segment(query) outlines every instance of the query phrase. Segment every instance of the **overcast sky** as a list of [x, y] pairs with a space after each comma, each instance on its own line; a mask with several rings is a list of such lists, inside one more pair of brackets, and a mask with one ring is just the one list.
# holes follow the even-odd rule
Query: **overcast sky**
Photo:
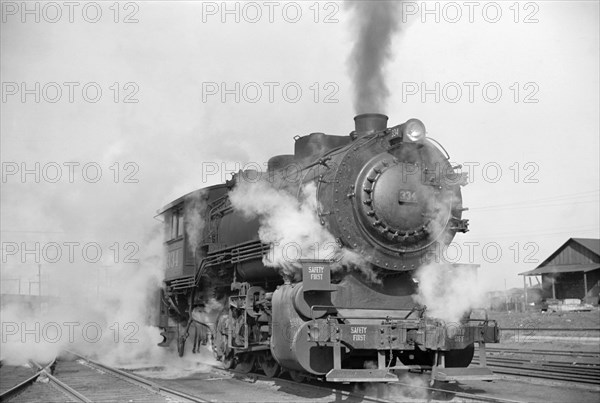
[[[317, 132], [345, 135], [353, 129], [353, 88], [347, 64], [354, 38], [351, 26], [355, 22], [341, 2], [226, 3], [231, 13], [225, 13], [221, 2], [175, 2], [157, 1], [80, 3], [72, 9], [58, 1], [58, 7], [30, 1], [30, 13], [25, 13], [20, 2], [2, 1], [1, 47], [2, 101], [1, 121], [2, 196], [2, 242], [135, 242], [143, 245], [153, 228], [156, 210], [174, 198], [200, 187], [221, 182], [229, 171], [264, 163], [273, 155], [293, 153], [293, 136]], [[471, 231], [455, 238], [462, 252], [461, 262], [482, 264], [482, 270], [500, 289], [523, 284], [517, 273], [532, 269], [570, 237], [599, 238], [599, 10], [597, 1], [542, 1], [534, 2], [475, 2], [471, 9], [462, 3], [429, 2], [427, 15], [421, 2], [406, 2], [392, 46], [393, 60], [385, 67], [390, 96], [385, 111], [392, 127], [416, 116], [425, 123], [429, 135], [444, 145], [454, 163], [472, 166], [471, 183], [462, 190]], [[22, 167], [33, 169], [40, 163], [39, 184], [33, 173], [22, 177]], [[10, 255], [3, 267], [19, 267], [17, 259]], [[470, 259], [466, 242], [476, 242]], [[23, 277], [34, 279], [34, 273], [22, 268]], [[220, 173], [207, 175], [207, 168], [217, 166]], [[99, 167], [103, 176], [92, 183]], [[61, 167], [61, 177], [56, 181], [56, 166]]]

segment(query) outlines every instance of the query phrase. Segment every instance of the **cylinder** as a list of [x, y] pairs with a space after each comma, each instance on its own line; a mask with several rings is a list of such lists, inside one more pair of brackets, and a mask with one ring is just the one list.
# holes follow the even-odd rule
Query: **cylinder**
[[317, 327], [324, 329], [329, 329], [324, 319], [318, 319], [314, 321], [310, 321], [301, 317], [295, 308], [294, 299], [298, 287], [303, 285], [299, 284], [279, 286], [273, 293], [272, 304], [272, 327], [271, 352], [276, 360], [286, 369], [308, 372], [315, 375], [326, 375], [333, 367], [333, 347], [320, 345], [309, 341], [309, 326]]

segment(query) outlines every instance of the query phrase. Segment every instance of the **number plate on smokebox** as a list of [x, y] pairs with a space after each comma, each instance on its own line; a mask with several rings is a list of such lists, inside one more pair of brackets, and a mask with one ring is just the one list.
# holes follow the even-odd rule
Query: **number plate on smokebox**
[[398, 193], [398, 202], [401, 203], [417, 203], [417, 196], [415, 191], [403, 189], [400, 189]]

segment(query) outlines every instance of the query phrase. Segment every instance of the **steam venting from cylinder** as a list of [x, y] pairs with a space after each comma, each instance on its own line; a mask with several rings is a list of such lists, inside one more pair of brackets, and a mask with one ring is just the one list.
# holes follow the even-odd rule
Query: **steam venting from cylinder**
[[381, 131], [386, 129], [387, 127], [388, 116], [383, 114], [375, 113], [367, 113], [358, 115], [354, 118], [355, 122], [355, 131], [356, 135], [363, 135], [372, 133], [376, 131]]

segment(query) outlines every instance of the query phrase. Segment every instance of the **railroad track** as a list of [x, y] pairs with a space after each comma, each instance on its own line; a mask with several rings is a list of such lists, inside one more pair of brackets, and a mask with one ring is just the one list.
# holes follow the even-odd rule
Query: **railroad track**
[[[454, 391], [451, 389], [428, 387], [421, 387], [424, 389], [435, 398], [440, 398], [437, 400], [448, 400], [444, 397], [452, 396], [453, 397], [460, 398], [462, 402], [477, 402], [500, 403], [520, 403], [520, 401], [478, 394], [466, 393], [467, 392]], [[396, 384], [412, 387], [417, 387], [414, 385], [400, 382]], [[431, 401], [428, 398], [427, 401]]]
[[[206, 382], [192, 381], [186, 392], [181, 391], [181, 385], [175, 380], [152, 380], [128, 372], [113, 368], [74, 353], [69, 353], [76, 357], [75, 361], [58, 361], [43, 365], [33, 363], [26, 374], [20, 373], [22, 382], [1, 394], [0, 401], [8, 401], [16, 397], [16, 401], [63, 401], [68, 400], [82, 402], [114, 401], [116, 396], [121, 401], [133, 401], [162, 402], [166, 401], [201, 402], [212, 401], [195, 396], [201, 384], [202, 394], [207, 386]], [[338, 401], [387, 403], [401, 400], [420, 401], [440, 400], [445, 401], [456, 399], [469, 402], [514, 403], [515, 401], [502, 398], [464, 392], [459, 385], [443, 384], [438, 387], [425, 386], [425, 382], [413, 381], [419, 376], [415, 374], [411, 381], [408, 377], [399, 382], [389, 385], [379, 384], [345, 385], [311, 381], [301, 383], [283, 378], [271, 378], [256, 372], [248, 373], [244, 371], [226, 370], [212, 365], [210, 377], [206, 380], [228, 379], [232, 377], [247, 383], [263, 381], [281, 390], [293, 391], [292, 396], [301, 396], [306, 399], [312, 396], [330, 401], [332, 396]], [[248, 400], [256, 400], [250, 396], [238, 395], [236, 401], [241, 397]], [[27, 397], [29, 387], [38, 389]], [[357, 386], [366, 388], [365, 393], [356, 390]], [[35, 383], [39, 379], [44, 379], [44, 384]]]
[[[289, 401], [290, 397], [295, 403], [298, 398], [317, 401], [376, 402], [385, 403], [403, 401], [419, 402], [438, 401], [451, 401], [455, 398], [462, 402], [514, 403], [519, 401], [487, 395], [468, 393], [461, 385], [453, 384], [441, 384], [437, 387], [428, 387], [430, 374], [407, 373], [401, 381], [389, 384], [369, 383], [342, 384], [325, 382], [316, 378], [307, 378], [305, 382], [300, 382], [287, 378], [285, 374], [280, 377], [270, 377], [260, 372], [244, 370], [226, 369], [216, 365], [208, 365], [210, 374], [204, 374], [204, 379], [188, 380], [195, 382], [196, 388], [201, 384], [203, 389], [210, 387], [206, 381], [218, 380], [230, 378], [246, 383], [250, 383], [257, 389], [264, 387], [285, 391], [293, 391], [290, 396], [289, 392], [276, 401]], [[166, 367], [150, 367], [135, 370], [145, 374], [149, 371], [155, 372], [158, 379], [160, 372]], [[219, 399], [225, 401], [255, 401], [249, 396], [236, 395], [234, 400]], [[169, 380], [161, 379], [157, 382], [179, 385], [181, 379]]]
[[[79, 402], [82, 396], [54, 377], [52, 373], [56, 364], [55, 359], [46, 365], [41, 365], [33, 361], [29, 361], [29, 366], [1, 366], [0, 375], [3, 381], [0, 390], [0, 401], [8, 401], [22, 394], [38, 382], [41, 384], [49, 384], [52, 388], [46, 388], [42, 398], [49, 401], [53, 400], [57, 400], [65, 395]], [[40, 394], [38, 390], [36, 393]]]
[[[0, 395], [0, 401], [20, 400], [25, 401], [33, 400], [40, 401], [69, 401], [82, 402], [121, 401], [168, 402], [176, 401], [183, 402], [207, 402], [209, 401], [172, 388], [168, 388], [132, 374], [93, 361], [74, 353], [70, 353], [77, 357], [77, 361], [53, 361], [46, 365], [41, 365], [32, 361], [31, 366], [37, 371], [32, 375], [27, 377], [13, 386], [2, 391]], [[51, 387], [38, 387], [46, 384]], [[28, 390], [36, 386], [35, 391]]]
[[[32, 364], [28, 367], [24, 366], [19, 366], [5, 365], [3, 361], [0, 365], [0, 401], [6, 401], [13, 398], [32, 385], [42, 375], [42, 371], [34, 371]], [[48, 367], [52, 364], [51, 362]]]
[[[600, 357], [597, 353], [578, 351], [526, 350], [499, 348], [488, 349], [486, 360], [487, 364], [496, 374], [522, 376], [550, 380], [600, 386]], [[480, 365], [479, 354], [475, 354], [472, 365]], [[571, 359], [561, 361], [545, 359], [549, 357], [554, 358], [564, 357]]]
[[523, 354], [532, 355], [555, 356], [562, 356], [576, 358], [591, 358], [600, 359], [600, 352], [584, 351], [574, 351], [556, 350], [534, 349], [521, 349], [513, 348], [493, 347], [487, 346], [486, 349], [487, 353], [496, 354], [514, 354], [525, 355]]
[[[128, 384], [137, 386], [141, 390], [147, 390], [153, 397], [160, 396], [170, 401], [172, 400], [188, 402], [196, 402], [200, 403], [209, 402], [209, 400], [180, 391], [173, 388], [169, 388], [147, 379], [100, 363], [73, 352], [68, 353], [78, 357], [77, 363], [88, 367], [97, 371], [103, 372], [128, 383]], [[158, 401], [166, 401], [163, 398]]]
[[335, 387], [330, 384], [326, 386], [317, 384], [317, 378], [311, 379], [307, 382], [300, 382], [279, 377], [271, 377], [255, 372], [238, 371], [234, 369], [226, 370], [216, 366], [210, 366], [214, 372], [225, 374], [230, 373], [239, 379], [243, 380], [248, 379], [252, 381], [260, 380], [269, 382], [275, 382], [281, 385], [287, 385], [294, 388], [302, 388], [306, 390], [313, 390], [333, 393], [336, 397], [340, 397], [346, 399], [355, 399], [359, 401], [381, 403], [393, 403], [393, 400], [377, 397], [370, 396], [352, 391], [345, 388]]
[[[30, 367], [10, 367], [9, 371], [20, 368], [19, 373], [10, 380], [11, 385], [0, 393], [0, 401], [35, 401], [54, 402], [65, 401], [86, 402], [117, 401], [173, 402], [199, 402], [222, 401], [222, 399], [209, 400], [196, 396], [200, 391], [198, 386], [206, 387], [206, 383], [200, 382], [186, 392], [177, 389], [176, 381], [163, 380], [159, 382], [108, 366], [72, 352], [67, 352], [77, 359], [73, 361], [58, 360], [43, 366], [32, 361]], [[365, 402], [388, 403], [394, 401], [364, 395], [359, 393], [307, 384], [303, 384], [288, 380], [276, 378], [278, 386], [285, 385], [289, 390], [302, 391], [297, 396], [313, 396], [334, 395], [338, 398], [351, 402]], [[226, 379], [237, 377], [236, 382], [241, 384], [240, 380], [245, 380], [244, 385], [250, 380], [253, 384], [257, 379], [267, 380], [266, 376], [258, 374], [248, 374], [233, 370], [226, 370], [216, 367], [211, 367], [213, 373], [227, 376], [213, 379]], [[232, 399], [223, 398], [227, 401], [249, 400], [254, 401], [252, 397], [240, 395]], [[44, 383], [38, 382], [42, 378]]]
[[[356, 385], [335, 384], [321, 381], [316, 378], [311, 378], [306, 382], [300, 382], [279, 377], [274, 378], [255, 372], [244, 372], [233, 369], [226, 370], [215, 366], [211, 366], [213, 371], [224, 374], [230, 373], [241, 379], [260, 380], [275, 382], [279, 384], [286, 384], [296, 388], [304, 388], [332, 392], [337, 397], [336, 401], [354, 399], [360, 402], [377, 402], [386, 403], [399, 401], [393, 396], [397, 395], [402, 396], [403, 401], [427, 401], [436, 400], [447, 401], [457, 397], [462, 402], [516, 403], [520, 401], [464, 392], [458, 390], [456, 385], [446, 384], [449, 388], [439, 387], [423, 386], [416, 382], [405, 382], [401, 381], [388, 384], [380, 384], [376, 387], [369, 383], [369, 388], [376, 390], [378, 394], [392, 397], [387, 398], [372, 396], [368, 394], [358, 393], [352, 390]], [[425, 376], [425, 383], [429, 382], [430, 374], [426, 373], [422, 375], [411, 373], [416, 377]], [[385, 388], [397, 388], [402, 386], [403, 390], [396, 392], [391, 392]]]

